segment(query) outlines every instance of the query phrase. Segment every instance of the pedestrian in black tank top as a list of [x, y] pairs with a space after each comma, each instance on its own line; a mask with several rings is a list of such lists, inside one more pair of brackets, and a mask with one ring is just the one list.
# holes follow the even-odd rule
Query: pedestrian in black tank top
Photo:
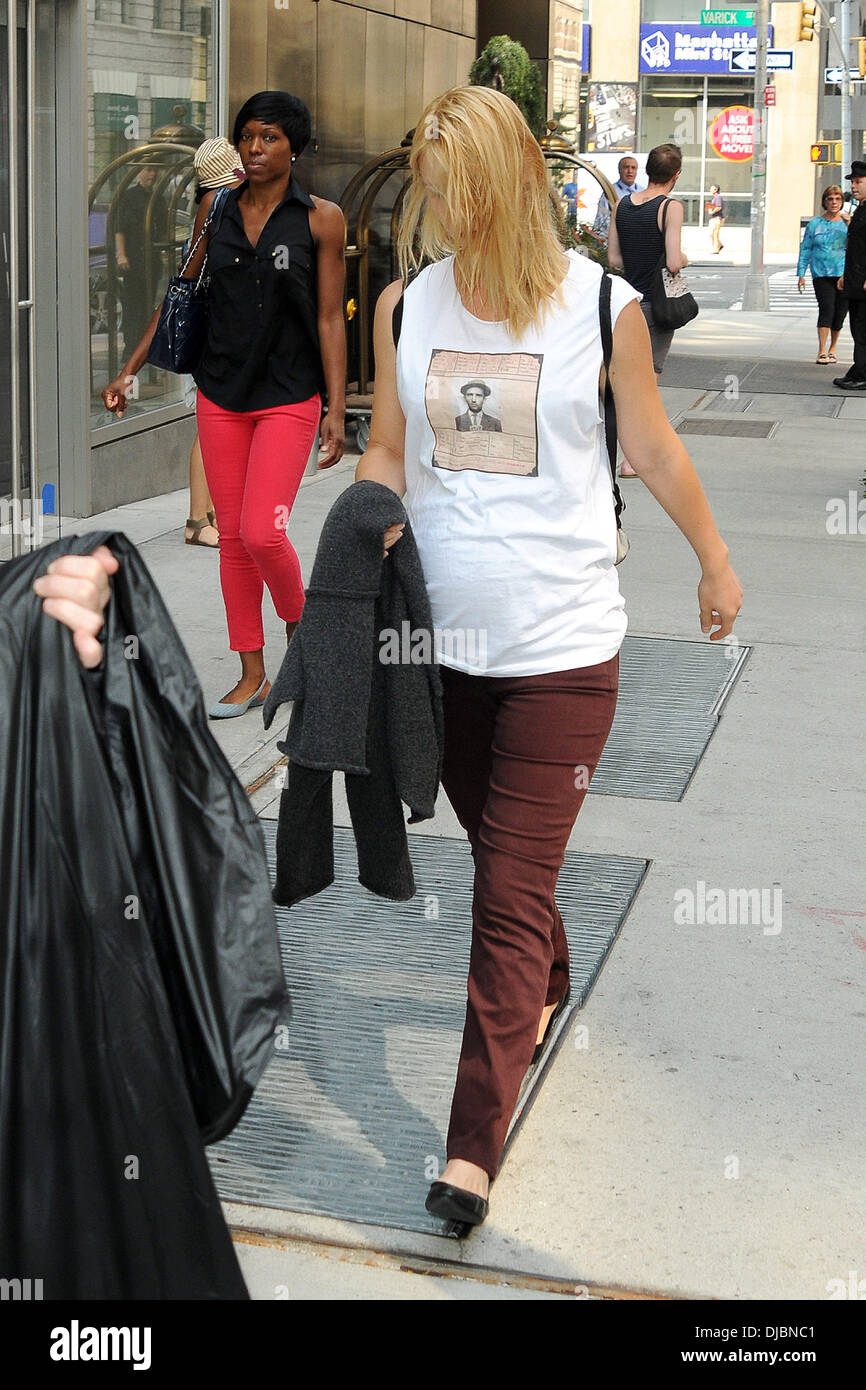
[[[679, 177], [682, 161], [681, 149], [676, 145], [668, 143], [655, 147], [647, 158], [646, 171], [648, 185], [646, 189], [622, 198], [615, 206], [608, 237], [608, 263], [613, 268], [622, 269], [628, 282], [644, 296], [640, 306], [649, 327], [654, 370], [659, 377], [672, 342], [674, 330], [660, 328], [654, 323], [650, 301], [653, 278], [664, 248], [668, 270], [674, 273], [689, 264], [681, 245], [683, 206], [669, 197]], [[620, 476], [637, 476], [625, 459], [620, 470]], [[667, 210], [664, 236], [662, 230], [665, 206]]]

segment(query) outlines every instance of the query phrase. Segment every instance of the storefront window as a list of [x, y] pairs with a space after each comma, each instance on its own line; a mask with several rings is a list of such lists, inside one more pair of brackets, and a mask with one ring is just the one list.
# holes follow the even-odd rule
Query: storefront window
[[[188, 236], [195, 209], [194, 149], [214, 133], [215, 0], [196, 4], [167, 0], [154, 6], [88, 3], [89, 134], [88, 169], [91, 381], [91, 419], [94, 429], [111, 428], [113, 421], [102, 406], [101, 388], [114, 378], [138, 340], [178, 264], [180, 249]], [[132, 388], [125, 420], [133, 420], [183, 400], [185, 381], [180, 377], [145, 365]]]
[[712, 145], [711, 136], [716, 118], [730, 108], [752, 108], [753, 87], [744, 87], [742, 78], [687, 76], [665, 78], [642, 78], [639, 150], [646, 152], [660, 143], [675, 142], [683, 151], [683, 168], [676, 189], [676, 197], [684, 204], [685, 225], [701, 225], [706, 219], [704, 208], [710, 184], [718, 184], [724, 200], [728, 225], [747, 226], [750, 219], [752, 167], [751, 158], [723, 158]]
[[550, 76], [553, 118], [557, 120], [560, 132], [573, 141], [577, 141], [580, 98], [581, 66], [581, 10], [579, 5], [558, 2], [552, 8], [553, 40]]

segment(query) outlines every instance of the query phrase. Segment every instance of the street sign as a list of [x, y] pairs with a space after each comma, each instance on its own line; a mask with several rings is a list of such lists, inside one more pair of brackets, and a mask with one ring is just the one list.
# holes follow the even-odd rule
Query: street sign
[[[824, 83], [835, 84], [841, 83], [844, 74], [841, 65], [836, 67], [824, 69]], [[863, 80], [858, 67], [851, 67], [849, 71], [850, 80], [859, 81]]]
[[765, 107], [776, 106], [776, 90], [775, 86], [769, 85], [764, 90], [764, 103]]
[[841, 165], [841, 141], [831, 141], [829, 142], [815, 142], [810, 147], [810, 158], [812, 163], [823, 165], [832, 164]]
[[[756, 54], [755, 50], [738, 49], [733, 51], [730, 57], [729, 66], [730, 73], [742, 72], [754, 72], [756, 65]], [[767, 71], [792, 70], [794, 55], [793, 50], [784, 50], [768, 49], [767, 54]]]
[[749, 27], [755, 25], [755, 10], [748, 10], [711, 9], [701, 11], [701, 24], [705, 26], [722, 26]]

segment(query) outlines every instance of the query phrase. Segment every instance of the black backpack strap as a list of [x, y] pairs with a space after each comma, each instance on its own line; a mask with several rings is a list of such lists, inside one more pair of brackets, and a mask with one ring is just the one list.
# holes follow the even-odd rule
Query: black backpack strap
[[606, 444], [614, 497], [617, 529], [621, 528], [621, 514], [624, 509], [624, 503], [617, 484], [616, 467], [618, 445], [615, 401], [610, 383], [610, 367], [613, 347], [610, 303], [611, 289], [611, 277], [608, 271], [603, 271], [599, 293], [599, 317], [604, 369], [604, 387], [602, 397]]
[[397, 349], [402, 325], [404, 300], [402, 292], [392, 312], [392, 333], [395, 349]]

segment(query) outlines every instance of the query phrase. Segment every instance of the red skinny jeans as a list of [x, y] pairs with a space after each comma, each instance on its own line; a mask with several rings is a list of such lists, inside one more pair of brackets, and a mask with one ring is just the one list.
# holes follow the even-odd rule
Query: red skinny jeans
[[220, 530], [220, 578], [227, 618], [230, 649], [241, 652], [262, 650], [264, 643], [262, 616], [263, 586], [267, 584], [278, 616], [288, 623], [299, 620], [304, 602], [304, 588], [297, 554], [286, 536], [286, 525], [305, 469], [322, 412], [318, 393], [304, 402], [248, 412], [228, 411], [197, 392], [197, 422], [205, 472]]
[[445, 708], [444, 790], [469, 838], [475, 865], [472, 931], [466, 1018], [447, 1141], [447, 1157], [473, 1162], [494, 1178], [522, 1079], [531, 1062], [543, 1007], [562, 999], [569, 985], [569, 957], [565, 930], [553, 896], [568, 839], [609, 733], [617, 701], [619, 655], [599, 665], [542, 675], [508, 678], [471, 675], [442, 667]]

